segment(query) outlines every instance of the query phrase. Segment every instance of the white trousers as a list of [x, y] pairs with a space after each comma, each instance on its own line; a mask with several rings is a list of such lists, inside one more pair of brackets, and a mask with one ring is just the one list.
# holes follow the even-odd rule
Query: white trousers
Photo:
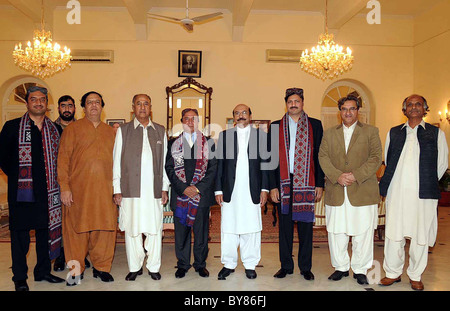
[[[386, 277], [391, 278], [396, 278], [402, 275], [405, 261], [405, 249], [406, 241], [404, 237], [402, 241], [394, 241], [386, 237], [385, 239], [383, 267], [386, 273]], [[415, 240], [410, 240], [409, 253], [409, 265], [407, 270], [407, 274], [412, 281], [421, 281], [421, 276], [427, 266], [428, 256], [428, 245], [418, 245]]]
[[232, 269], [236, 268], [238, 261], [238, 248], [239, 248], [241, 259], [245, 269], [254, 270], [261, 258], [261, 231], [253, 233], [241, 234], [221, 233], [221, 261], [225, 268]]
[[348, 252], [349, 235], [342, 233], [332, 233], [328, 232], [328, 239], [331, 261], [332, 265], [335, 269], [335, 270], [344, 272], [349, 271], [350, 267], [355, 274], [366, 274], [367, 270], [371, 268], [373, 263], [374, 234], [374, 230], [371, 228], [364, 233], [352, 237], [352, 253], [351, 260]]
[[[150, 234], [144, 233], [145, 237], [145, 243], [143, 240], [142, 233], [134, 237], [129, 235], [125, 233], [125, 240], [127, 259], [130, 272], [136, 272], [143, 267], [144, 260], [147, 254], [147, 261], [146, 266], [149, 272], [155, 273], [159, 271], [161, 264], [162, 238], [162, 232], [156, 234]], [[145, 255], [144, 247], [147, 252]]]

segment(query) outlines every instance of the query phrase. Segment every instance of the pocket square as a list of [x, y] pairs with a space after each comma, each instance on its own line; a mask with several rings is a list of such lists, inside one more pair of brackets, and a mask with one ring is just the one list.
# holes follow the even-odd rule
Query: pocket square
[[157, 141], [157, 144], [162, 144], [162, 141]]

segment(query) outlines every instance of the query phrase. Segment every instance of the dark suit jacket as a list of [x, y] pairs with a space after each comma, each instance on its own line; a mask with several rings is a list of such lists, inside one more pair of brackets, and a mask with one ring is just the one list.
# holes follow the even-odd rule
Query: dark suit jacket
[[343, 129], [343, 125], [333, 126], [325, 131], [320, 149], [319, 156], [320, 163], [326, 175], [325, 204], [332, 206], [341, 206], [344, 201], [344, 187], [337, 183], [337, 180], [342, 173], [352, 172], [357, 181], [347, 187], [348, 199], [353, 206], [365, 206], [379, 203], [380, 199], [378, 183], [376, 173], [381, 164], [382, 158], [382, 148], [378, 128], [373, 126], [357, 122], [346, 153], [345, 149], [345, 145]]
[[[235, 183], [237, 158], [238, 152], [237, 129], [233, 128], [220, 133], [216, 151], [218, 161], [218, 165], [216, 178], [215, 191], [223, 191], [223, 198], [225, 202], [230, 202]], [[259, 137], [268, 135], [263, 132], [251, 127], [247, 152], [249, 159], [249, 172], [251, 197], [254, 204], [259, 204], [261, 189], [270, 190], [269, 179], [269, 172], [266, 170], [261, 170], [261, 163], [267, 160], [261, 159], [260, 145], [260, 141]], [[261, 141], [267, 141], [266, 137]]]
[[[0, 134], [0, 167], [8, 177], [8, 194], [9, 214], [10, 218], [9, 223], [10, 230], [26, 230], [33, 229], [48, 228], [48, 201], [46, 175], [41, 133], [31, 120], [31, 127], [32, 173], [35, 202], [17, 202], [18, 177], [19, 173], [19, 138], [18, 140], [20, 122], [21, 118], [16, 118], [5, 123]], [[62, 133], [62, 129], [59, 125], [55, 124], [60, 134]]]
[[[186, 183], [184, 183], [176, 177], [174, 161], [171, 151], [172, 146], [176, 138], [170, 139], [168, 143], [168, 152], [167, 152], [165, 169], [171, 184], [171, 191], [170, 206], [172, 211], [175, 211], [176, 207], [177, 196], [181, 196], [187, 187], [190, 186], [194, 175], [196, 164], [195, 153], [196, 155], [196, 144], [191, 148], [183, 136], [184, 152], [185, 152], [184, 161], [184, 165], [186, 177]], [[201, 200], [200, 198], [199, 207], [206, 206], [208, 207], [216, 204], [214, 193], [214, 184], [217, 167], [217, 160], [211, 157], [208, 161], [207, 170], [204, 178], [195, 185], [200, 192]], [[214, 139], [208, 139], [209, 150], [213, 153], [215, 150]]]
[[[321, 121], [317, 119], [309, 117], [308, 119], [312, 127], [313, 133], [313, 156], [315, 172], [315, 187], [324, 187], [324, 173], [319, 164], [318, 156], [323, 134], [323, 129]], [[271, 172], [270, 177], [270, 188], [271, 190], [276, 188], [280, 189], [280, 176], [279, 163], [277, 168]], [[274, 132], [276, 130], [271, 126], [276, 124], [279, 129], [281, 120], [276, 121], [272, 122], [269, 131], [269, 141], [275, 138], [278, 140], [279, 135], [278, 131]], [[277, 148], [275, 152], [278, 152], [279, 146], [277, 143], [276, 148]], [[273, 148], [274, 146], [269, 145]]]

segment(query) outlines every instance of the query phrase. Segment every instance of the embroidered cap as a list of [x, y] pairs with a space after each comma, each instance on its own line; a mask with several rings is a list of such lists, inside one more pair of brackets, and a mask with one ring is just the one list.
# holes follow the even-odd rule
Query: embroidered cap
[[295, 94], [299, 96], [302, 100], [304, 100], [303, 93], [303, 89], [299, 88], [288, 88], [287, 90], [286, 88], [285, 101], [290, 97], [290, 96]]

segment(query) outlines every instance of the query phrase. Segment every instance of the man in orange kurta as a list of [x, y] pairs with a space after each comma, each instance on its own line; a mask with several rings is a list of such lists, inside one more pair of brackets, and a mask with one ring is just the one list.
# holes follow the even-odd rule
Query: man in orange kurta
[[66, 127], [61, 138], [58, 159], [58, 179], [61, 189], [61, 200], [63, 204], [63, 239], [67, 264], [71, 270], [72, 277], [67, 280], [67, 286], [79, 284], [85, 270], [84, 259], [89, 252], [93, 267], [93, 276], [105, 282], [110, 282], [114, 280], [110, 273], [115, 248], [117, 219], [117, 209], [112, 200], [113, 192], [112, 182], [113, 154], [115, 135], [113, 128], [101, 122], [100, 118], [104, 102], [100, 94], [93, 92], [89, 92], [82, 97], [81, 104], [85, 113], [85, 118], [79, 120]]

